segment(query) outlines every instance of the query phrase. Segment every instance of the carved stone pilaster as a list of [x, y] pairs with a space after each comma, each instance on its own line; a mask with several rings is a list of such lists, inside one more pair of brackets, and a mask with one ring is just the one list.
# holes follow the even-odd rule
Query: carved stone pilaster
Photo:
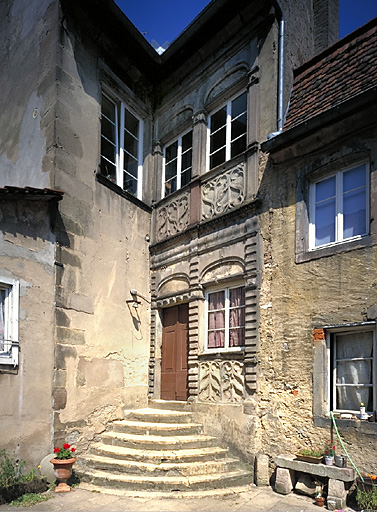
[[199, 111], [195, 113], [192, 117], [193, 122], [193, 126], [197, 125], [198, 123], [202, 123], [206, 125], [207, 125], [208, 114], [207, 113], [205, 110], [199, 110]]
[[240, 403], [243, 399], [244, 382], [243, 371], [243, 363], [239, 361], [229, 361], [209, 361], [201, 362], [199, 366], [199, 400], [206, 402]]
[[158, 208], [157, 213], [157, 239], [160, 240], [176, 234], [185, 230], [189, 223], [190, 219], [189, 198], [189, 194], [188, 193], [175, 198]]
[[240, 205], [245, 199], [245, 166], [241, 163], [239, 166], [219, 175], [212, 179], [202, 184], [201, 192], [202, 194], [202, 220], [209, 219], [217, 215], [222, 214]]

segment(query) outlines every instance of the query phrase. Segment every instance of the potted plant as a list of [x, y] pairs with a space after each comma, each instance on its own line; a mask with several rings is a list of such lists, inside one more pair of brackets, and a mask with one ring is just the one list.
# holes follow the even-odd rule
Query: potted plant
[[377, 476], [369, 473], [368, 475], [362, 475], [363, 479], [357, 478], [357, 482], [356, 501], [360, 510], [377, 510]]
[[335, 449], [336, 449], [335, 445], [333, 440], [329, 440], [325, 442], [324, 452], [325, 464], [330, 466], [334, 464]]
[[72, 467], [76, 459], [73, 454], [77, 450], [68, 443], [64, 443], [62, 448], [56, 447], [54, 449], [55, 457], [50, 461], [54, 466], [54, 474], [58, 482], [58, 484], [55, 490], [56, 493], [63, 492], [67, 492], [71, 491], [71, 487], [67, 484], [67, 480], [71, 477], [72, 473]]
[[318, 464], [319, 463], [321, 462], [323, 458], [323, 454], [321, 450], [317, 449], [300, 449], [296, 454], [296, 459], [300, 461]]
[[315, 498], [316, 505], [322, 507], [324, 506], [325, 498], [322, 494], [322, 492], [320, 491], [316, 493]]

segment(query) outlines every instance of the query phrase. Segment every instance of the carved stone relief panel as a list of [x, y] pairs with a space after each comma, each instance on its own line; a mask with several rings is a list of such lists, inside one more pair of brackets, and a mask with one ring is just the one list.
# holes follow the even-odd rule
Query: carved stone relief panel
[[176, 234], [186, 229], [189, 223], [190, 214], [189, 201], [189, 193], [184, 194], [184, 195], [177, 197], [157, 209], [157, 239], [160, 240]]
[[223, 402], [234, 403], [243, 401], [244, 382], [243, 371], [243, 363], [236, 361], [207, 361], [199, 363], [199, 400], [206, 402]]
[[245, 200], [245, 166], [242, 164], [231, 170], [219, 175], [212, 179], [202, 184], [202, 220], [209, 219], [217, 215], [227, 212], [227, 211], [240, 205]]

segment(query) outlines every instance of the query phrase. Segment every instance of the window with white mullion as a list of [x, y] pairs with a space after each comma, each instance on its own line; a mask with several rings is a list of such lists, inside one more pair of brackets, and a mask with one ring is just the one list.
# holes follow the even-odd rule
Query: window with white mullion
[[192, 159], [192, 130], [189, 130], [169, 145], [165, 146], [163, 152], [162, 192], [162, 198], [172, 193], [186, 185], [191, 181]]
[[117, 182], [123, 189], [123, 184], [124, 178], [123, 180], [124, 158], [124, 138], [125, 116], [125, 106], [123, 101], [120, 105], [121, 106], [120, 111], [120, 134], [118, 146], [117, 151], [117, 159], [118, 157], [117, 166]]
[[226, 127], [227, 125], [226, 135], [226, 161], [230, 160], [231, 158], [231, 141], [232, 143], [231, 136], [231, 124], [232, 120], [231, 115], [231, 104], [232, 103], [228, 102], [227, 107], [227, 120]]
[[309, 248], [312, 249], [333, 243], [340, 242], [367, 234], [368, 230], [368, 164], [361, 164], [338, 172], [310, 185], [310, 203]]

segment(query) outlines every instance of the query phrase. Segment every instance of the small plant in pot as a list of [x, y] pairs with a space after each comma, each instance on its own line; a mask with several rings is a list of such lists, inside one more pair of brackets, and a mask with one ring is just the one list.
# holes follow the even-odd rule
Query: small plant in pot
[[321, 450], [317, 449], [310, 449], [306, 448], [304, 449], [300, 449], [296, 454], [296, 459], [301, 461], [313, 463], [319, 463], [321, 462], [323, 458], [323, 454]]
[[333, 465], [334, 463], [335, 450], [336, 448], [335, 444], [333, 440], [327, 440], [324, 447], [324, 452], [325, 464], [328, 465]]
[[325, 498], [322, 494], [322, 491], [318, 491], [315, 496], [315, 501], [317, 506], [319, 506], [323, 507], [325, 502]]
[[57, 487], [55, 489], [55, 493], [66, 492], [71, 491], [71, 487], [67, 484], [67, 480], [71, 477], [72, 473], [72, 467], [76, 459], [74, 455], [77, 450], [69, 444], [65, 442], [61, 448], [57, 447], [54, 448], [54, 452], [55, 456], [50, 462], [54, 465], [54, 473], [58, 483]]

